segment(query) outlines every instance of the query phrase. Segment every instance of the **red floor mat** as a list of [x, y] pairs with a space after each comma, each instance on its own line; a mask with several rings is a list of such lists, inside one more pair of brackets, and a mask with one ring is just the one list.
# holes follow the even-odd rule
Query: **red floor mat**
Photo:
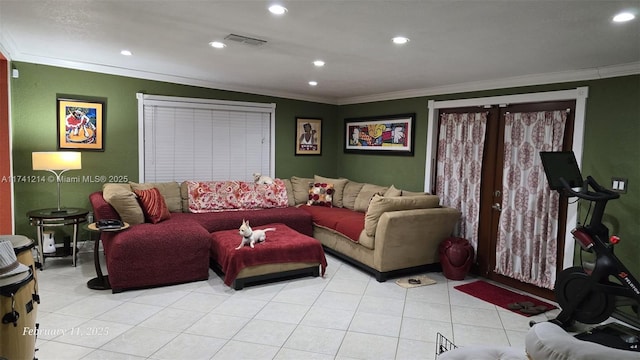
[[526, 313], [521, 309], [514, 309], [510, 308], [509, 304], [528, 302], [533, 304], [533, 306], [529, 306], [529, 308], [540, 306], [546, 307], [546, 310], [541, 310], [540, 314], [557, 307], [545, 302], [527, 295], [520, 294], [492, 284], [482, 281], [476, 281], [471, 283], [457, 286], [453, 288], [475, 297], [527, 317], [535, 314]]

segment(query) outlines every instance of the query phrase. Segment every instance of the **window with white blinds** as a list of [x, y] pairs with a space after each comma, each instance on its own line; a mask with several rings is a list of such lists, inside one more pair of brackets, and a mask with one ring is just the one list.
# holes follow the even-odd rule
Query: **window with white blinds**
[[222, 180], [236, 180], [253, 181], [252, 174], [257, 172], [265, 175], [274, 176], [274, 132], [275, 104], [269, 104], [172, 97], [138, 94], [139, 114], [139, 126], [140, 182], [157, 182], [195, 180], [199, 181]]

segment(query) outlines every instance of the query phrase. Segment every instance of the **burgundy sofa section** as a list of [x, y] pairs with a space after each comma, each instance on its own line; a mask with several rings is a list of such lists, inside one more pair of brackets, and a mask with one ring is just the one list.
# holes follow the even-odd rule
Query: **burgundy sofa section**
[[365, 214], [345, 208], [317, 206], [309, 206], [303, 205], [299, 208], [311, 215], [314, 223], [320, 226], [331, 229], [346, 236], [355, 242], [359, 242], [359, 236], [364, 228], [365, 218]]
[[[311, 215], [303, 210], [293, 207], [267, 209], [213, 212], [209, 213], [171, 213], [171, 218], [156, 224], [139, 224], [118, 232], [103, 232], [101, 236], [105, 253], [107, 271], [113, 293], [129, 289], [144, 288], [208, 279], [209, 255], [212, 240], [210, 233], [225, 230], [238, 229], [243, 220], [248, 220], [251, 226], [259, 226], [274, 223], [282, 223], [302, 234], [312, 236], [313, 232]], [[105, 201], [101, 192], [95, 192], [89, 196], [94, 212], [95, 221], [103, 219], [119, 219], [119, 215], [112, 206]]]

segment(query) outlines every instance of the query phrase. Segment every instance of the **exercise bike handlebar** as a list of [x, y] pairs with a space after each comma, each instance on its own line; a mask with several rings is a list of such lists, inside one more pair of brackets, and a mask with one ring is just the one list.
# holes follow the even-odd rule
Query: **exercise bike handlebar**
[[[594, 180], [591, 176], [587, 176], [587, 178], [583, 186], [580, 191], [575, 191], [565, 179], [561, 177], [559, 180], [562, 184], [566, 192], [572, 196], [575, 196], [581, 199], [592, 201], [604, 201], [611, 200], [619, 198], [619, 194], [603, 187]], [[589, 186], [590, 186], [596, 191], [589, 191]]]

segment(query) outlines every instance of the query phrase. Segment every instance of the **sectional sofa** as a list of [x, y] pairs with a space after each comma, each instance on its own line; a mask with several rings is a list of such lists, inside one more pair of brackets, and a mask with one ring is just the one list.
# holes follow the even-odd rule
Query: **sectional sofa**
[[[217, 211], [194, 213], [189, 211], [187, 183], [166, 182], [168, 183], [122, 184], [106, 184], [102, 191], [91, 194], [90, 199], [96, 221], [103, 219], [120, 219], [132, 225], [127, 229], [119, 232], [102, 232], [101, 239], [103, 244], [110, 285], [114, 293], [126, 290], [174, 284], [208, 279], [210, 266], [212, 233], [224, 230], [237, 229], [244, 219], [250, 219], [252, 227], [275, 223], [281, 223], [302, 234], [312, 235], [311, 216], [300, 209], [293, 207], [270, 207], [257, 210], [252, 209]], [[155, 222], [145, 213], [136, 192], [158, 188], [169, 213], [169, 217]], [[270, 268], [271, 271], [287, 271], [311, 266], [291, 262]], [[260, 275], [253, 266], [237, 276]]]
[[[304, 178], [294, 177], [290, 178], [293, 204], [310, 213], [313, 220], [313, 236], [323, 244], [326, 251], [371, 273], [379, 281], [384, 281], [391, 277], [411, 273], [440, 270], [439, 263], [438, 247], [441, 241], [451, 235], [460, 216], [460, 210], [439, 206], [439, 196], [396, 189], [393, 185], [383, 186], [340, 179], [315, 176], [312, 178]], [[333, 184], [334, 192], [331, 207], [309, 205], [310, 184]]]
[[[437, 247], [441, 241], [450, 235], [460, 215], [458, 210], [439, 206], [437, 196], [404, 191], [389, 187], [317, 176], [310, 178], [276, 179], [275, 184], [262, 186], [237, 181], [209, 182], [105, 184], [102, 191], [91, 194], [90, 199], [96, 220], [118, 218], [132, 225], [129, 229], [118, 232], [103, 232], [101, 237], [105, 251], [106, 265], [113, 292], [208, 279], [208, 267], [215, 267], [211, 233], [226, 230], [237, 229], [244, 219], [250, 220], [252, 226], [281, 223], [301, 234], [313, 237], [321, 242], [325, 250], [370, 272], [380, 281], [402, 273], [436, 269], [438, 265]], [[238, 276], [260, 276], [266, 273], [291, 273], [317, 263], [304, 261], [246, 267]], [[150, 193], [158, 194], [167, 209], [149, 213], [146, 196]], [[320, 200], [316, 193], [320, 186], [330, 187], [329, 194]], [[229, 196], [229, 190], [233, 188], [250, 196]]]

